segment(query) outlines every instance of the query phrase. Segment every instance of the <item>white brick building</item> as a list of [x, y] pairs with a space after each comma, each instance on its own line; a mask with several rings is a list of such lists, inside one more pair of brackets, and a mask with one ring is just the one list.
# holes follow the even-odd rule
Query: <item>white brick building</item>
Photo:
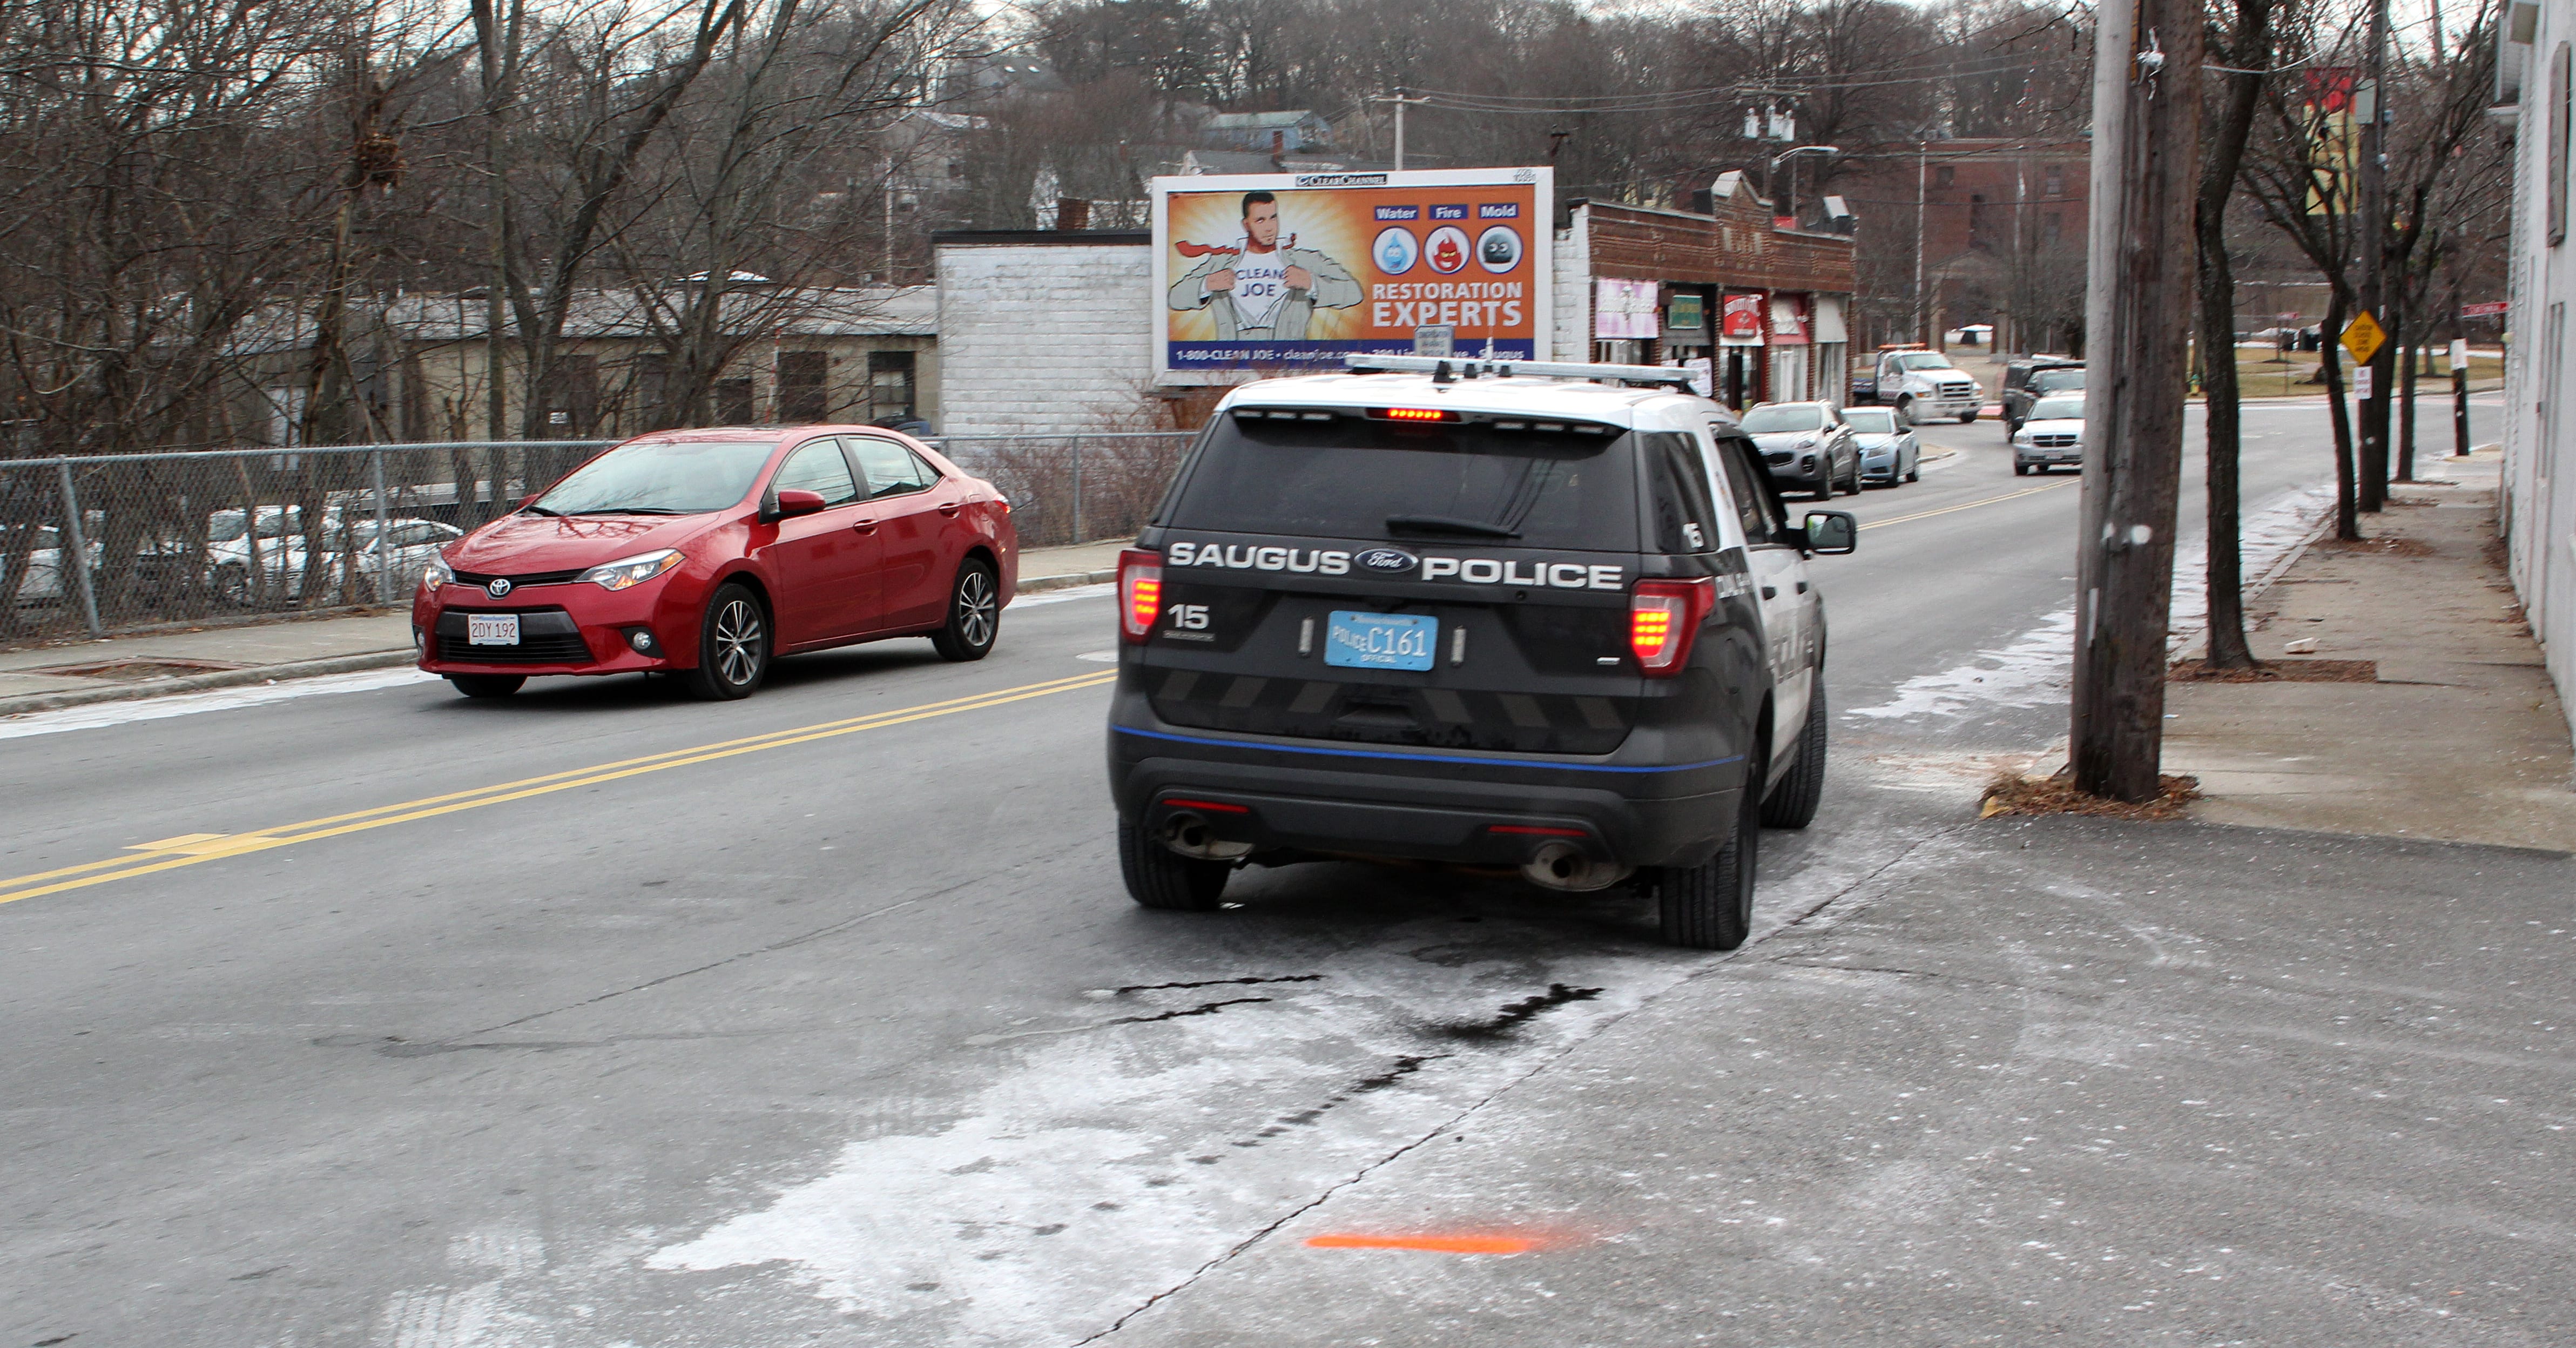
[[2513, 124], [2515, 167], [2502, 513], [2511, 574], [2572, 722], [2576, 720], [2576, 454], [2569, 447], [2576, 420], [2565, 405], [2576, 384], [2567, 337], [2569, 301], [2576, 300], [2576, 245], [2569, 241], [2569, 140], [2576, 89], [2571, 89], [2571, 51], [2576, 51], [2576, 0], [2516, 0], [2504, 6], [2496, 116]]
[[974, 435], [1153, 429], [1165, 424], [1152, 385], [1153, 321], [1150, 233], [1102, 231], [965, 231], [935, 235], [944, 435]]

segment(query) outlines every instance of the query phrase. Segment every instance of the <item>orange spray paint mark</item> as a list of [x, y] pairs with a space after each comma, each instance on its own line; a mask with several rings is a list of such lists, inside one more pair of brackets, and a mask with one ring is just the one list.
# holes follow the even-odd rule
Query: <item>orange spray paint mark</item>
[[1351, 1249], [1392, 1249], [1464, 1254], [1518, 1254], [1538, 1248], [1539, 1241], [1526, 1237], [1494, 1235], [1390, 1235], [1327, 1234], [1309, 1237], [1304, 1244], [1314, 1248]]

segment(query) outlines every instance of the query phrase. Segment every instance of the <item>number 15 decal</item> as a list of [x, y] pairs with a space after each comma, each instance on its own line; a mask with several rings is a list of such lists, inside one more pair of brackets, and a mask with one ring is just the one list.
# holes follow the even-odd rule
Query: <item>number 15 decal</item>
[[1183, 604], [1172, 607], [1172, 627], [1177, 630], [1205, 630], [1209, 625], [1209, 611], [1207, 605]]

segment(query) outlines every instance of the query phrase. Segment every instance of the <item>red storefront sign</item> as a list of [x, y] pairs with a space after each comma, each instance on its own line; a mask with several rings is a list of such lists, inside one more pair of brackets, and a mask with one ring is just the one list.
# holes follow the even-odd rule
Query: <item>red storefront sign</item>
[[1723, 343], [1753, 345], [1762, 343], [1764, 328], [1762, 312], [1764, 298], [1760, 293], [1730, 292], [1723, 297], [1720, 338]]

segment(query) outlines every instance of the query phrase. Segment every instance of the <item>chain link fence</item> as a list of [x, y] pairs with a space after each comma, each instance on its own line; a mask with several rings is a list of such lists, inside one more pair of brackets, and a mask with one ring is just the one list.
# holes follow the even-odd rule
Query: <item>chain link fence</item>
[[[247, 449], [64, 458], [0, 459], [0, 641], [12, 642], [404, 602], [438, 549], [514, 506], [613, 441], [511, 441]], [[967, 471], [988, 479], [1012, 501], [1023, 546], [1040, 547], [1131, 535], [1156, 502], [1195, 435], [1194, 431], [1042, 436], [938, 437], [929, 441]]]

